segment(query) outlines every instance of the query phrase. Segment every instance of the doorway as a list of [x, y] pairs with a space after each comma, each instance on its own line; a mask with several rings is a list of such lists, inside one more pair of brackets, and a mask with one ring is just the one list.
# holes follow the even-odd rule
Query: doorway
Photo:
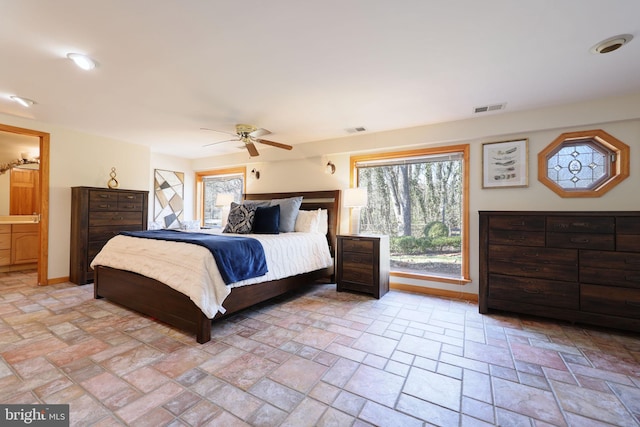
[[38, 193], [39, 225], [38, 229], [39, 233], [39, 239], [37, 265], [37, 285], [48, 285], [48, 235], [49, 213], [49, 151], [50, 137], [49, 133], [23, 128], [0, 124], [0, 131], [11, 133], [21, 136], [28, 136], [37, 138], [39, 142], [39, 184], [37, 189]]

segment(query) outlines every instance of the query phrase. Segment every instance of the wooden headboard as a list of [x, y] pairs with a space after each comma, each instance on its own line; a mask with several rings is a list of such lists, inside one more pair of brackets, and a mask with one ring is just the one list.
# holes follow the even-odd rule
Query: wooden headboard
[[267, 200], [303, 196], [301, 209], [306, 210], [326, 209], [328, 212], [328, 230], [327, 237], [332, 257], [335, 257], [336, 242], [336, 238], [340, 221], [340, 198], [341, 194], [340, 190], [329, 190], [327, 191], [313, 191], [293, 192], [271, 193], [256, 193], [244, 194], [244, 200]]

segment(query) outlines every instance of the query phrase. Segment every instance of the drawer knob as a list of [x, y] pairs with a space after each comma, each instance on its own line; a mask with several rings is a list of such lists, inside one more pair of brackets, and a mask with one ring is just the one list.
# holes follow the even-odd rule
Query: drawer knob
[[529, 271], [536, 272], [540, 271], [540, 269], [536, 267], [521, 267], [522, 271]]
[[634, 307], [639, 307], [640, 309], [640, 302], [636, 301], [633, 301], [625, 300], [625, 304]]
[[539, 294], [541, 293], [540, 289], [532, 287], [530, 288], [523, 288], [523, 291], [530, 294]]
[[587, 227], [588, 225], [588, 223], [582, 222], [573, 222], [571, 225], [575, 227]]
[[640, 276], [625, 276], [625, 280], [629, 282], [640, 282]]
[[511, 226], [525, 226], [525, 222], [523, 221], [519, 221], [517, 222], [512, 222], [508, 224]]

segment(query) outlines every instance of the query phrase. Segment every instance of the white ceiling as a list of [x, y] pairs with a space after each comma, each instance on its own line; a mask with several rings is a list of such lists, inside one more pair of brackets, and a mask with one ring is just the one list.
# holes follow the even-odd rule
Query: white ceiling
[[[370, 133], [473, 117], [474, 107], [505, 102], [508, 112], [640, 92], [640, 0], [457, 0], [268, 0], [107, 0], [0, 0], [0, 112], [152, 147], [152, 151], [190, 158], [204, 157], [237, 151], [238, 143], [219, 144], [203, 149], [204, 144], [229, 138], [227, 134], [202, 131], [201, 127], [233, 132], [235, 123], [249, 123], [274, 132], [266, 138], [291, 145], [351, 135], [346, 130], [362, 125]], [[602, 55], [590, 54], [590, 48], [601, 40], [628, 32], [636, 38], [618, 51]], [[86, 73], [64, 58], [69, 51], [88, 54], [98, 62], [97, 68]], [[29, 110], [9, 100], [11, 94], [37, 101]], [[276, 149], [259, 145], [260, 151]]]

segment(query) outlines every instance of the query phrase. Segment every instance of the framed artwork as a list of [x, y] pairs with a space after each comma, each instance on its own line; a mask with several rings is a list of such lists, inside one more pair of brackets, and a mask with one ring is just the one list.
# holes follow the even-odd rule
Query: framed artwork
[[483, 161], [482, 173], [483, 175], [482, 188], [528, 187], [528, 139], [515, 140], [486, 143], [482, 145], [483, 153], [482, 157]]
[[161, 224], [163, 228], [171, 229], [180, 228], [184, 213], [184, 173], [158, 169], [154, 169], [154, 223]]

